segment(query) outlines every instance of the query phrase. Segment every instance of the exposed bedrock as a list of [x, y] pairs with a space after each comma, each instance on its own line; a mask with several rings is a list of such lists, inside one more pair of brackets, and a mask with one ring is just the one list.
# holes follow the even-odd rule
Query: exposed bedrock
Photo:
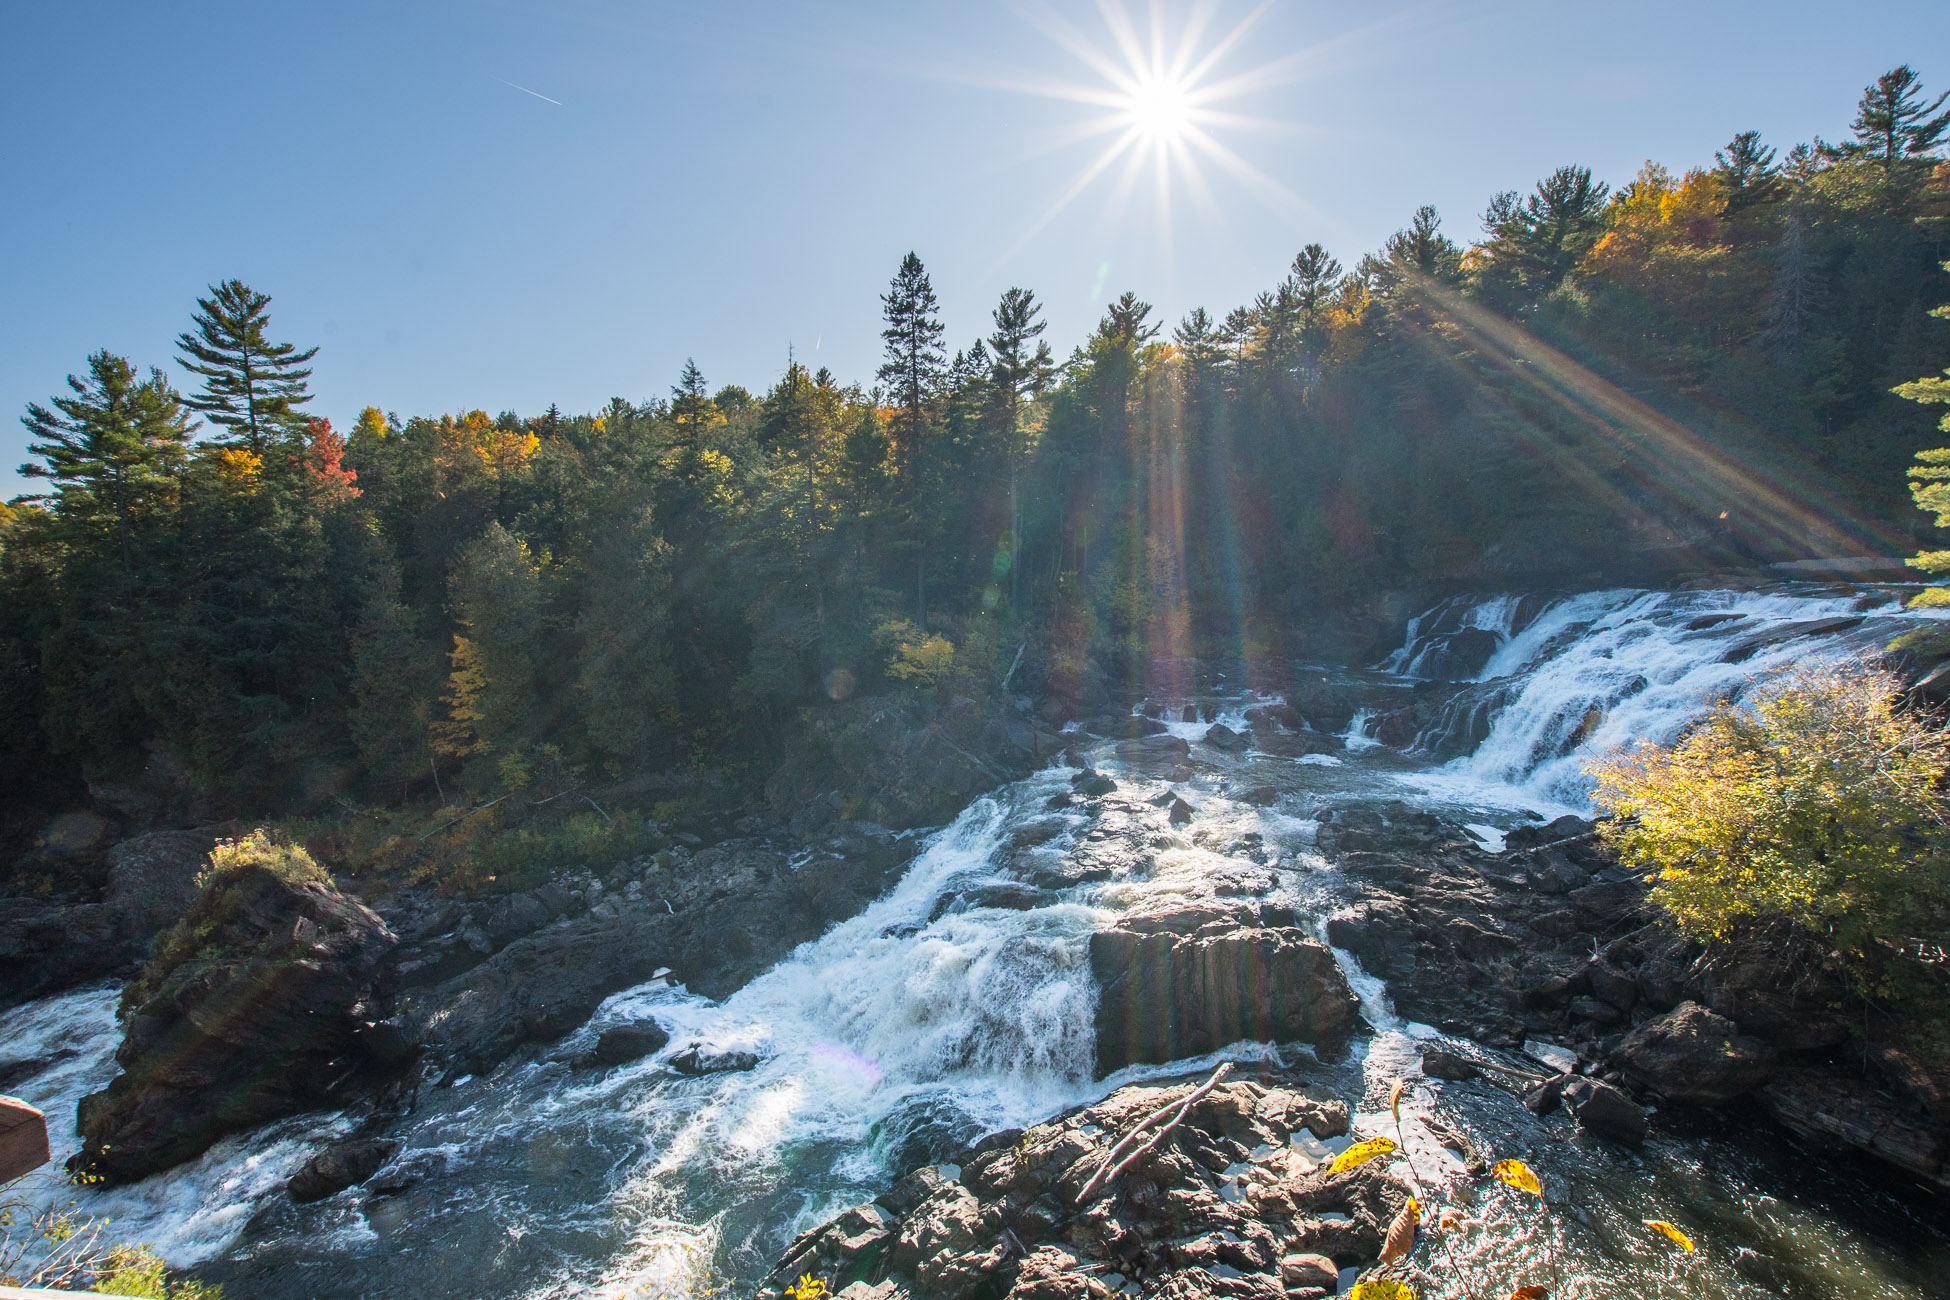
[[[1860, 1010], [1832, 958], [1809, 935], [1759, 932], [1707, 949], [1676, 932], [1646, 900], [1646, 886], [1612, 859], [1586, 823], [1574, 818], [1510, 831], [1504, 851], [1494, 853], [1419, 809], [1394, 805], [1325, 813], [1318, 842], [1355, 887], [1352, 897], [1328, 922], [1328, 938], [1386, 980], [1398, 1012], [1456, 1035], [1512, 1050], [1534, 1040], [1573, 1050], [1581, 1069], [1650, 1101], [1712, 1107], [1749, 1096], [1783, 1126], [1825, 1149], [1842, 1143], [1940, 1186], [1950, 1187], [1950, 1066], [1907, 1041], [1899, 1025], [1875, 1020], [1863, 1035]], [[1628, 1143], [1635, 1139], [1636, 1119], [1605, 1092], [1563, 1096], [1585, 1125]]]
[[1091, 967], [1100, 989], [1096, 1014], [1097, 1075], [1101, 1078], [1129, 1064], [1166, 1062], [1206, 1054], [1238, 1041], [1315, 1042], [1345, 1038], [1359, 1024], [1358, 1004], [1330, 950], [1295, 926], [1290, 910], [1241, 906], [1190, 906], [1126, 919], [1090, 938]]
[[[1376, 1161], [1340, 1174], [1328, 1173], [1318, 1139], [1344, 1136], [1350, 1122], [1345, 1104], [1288, 1088], [1272, 1080], [1226, 1082], [1194, 1101], [1175, 1127], [1168, 1121], [1197, 1085], [1136, 1086], [1026, 1131], [993, 1133], [951, 1164], [923, 1166], [878, 1198], [802, 1235], [788, 1247], [757, 1293], [772, 1300], [807, 1275], [849, 1300], [1100, 1300], [1132, 1282], [1149, 1295], [1281, 1299], [1315, 1285], [1331, 1289], [1339, 1267], [1371, 1261], [1408, 1194]], [[1136, 1158], [1108, 1166], [1121, 1141]]]
[[131, 998], [126, 1036], [116, 1058], [123, 1070], [104, 1091], [82, 1099], [78, 1119], [85, 1146], [70, 1164], [116, 1181], [140, 1178], [197, 1155], [222, 1136], [331, 1100], [332, 1087], [362, 1064], [354, 1010], [395, 938], [377, 915], [323, 883], [290, 881], [266, 869], [250, 865], [205, 889], [125, 998]]

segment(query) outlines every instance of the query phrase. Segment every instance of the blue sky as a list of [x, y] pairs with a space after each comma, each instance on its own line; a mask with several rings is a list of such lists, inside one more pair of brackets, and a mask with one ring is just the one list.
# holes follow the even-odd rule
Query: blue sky
[[[1059, 354], [1087, 332], [1108, 297], [1132, 288], [1173, 321], [1194, 305], [1221, 313], [1277, 281], [1301, 244], [1317, 239], [1350, 265], [1427, 201], [1464, 240], [1489, 196], [1576, 161], [1621, 184], [1649, 157], [1683, 169], [1748, 127], [1777, 144], [1843, 134], [1862, 86], [1884, 69], [1910, 61], [1934, 91], [1950, 86], [1950, 4], [1676, 3], [1173, 3], [1155, 7], [1166, 46], [1203, 10], [1202, 52], [1253, 19], [1200, 82], [1243, 86], [1215, 107], [1253, 122], [1206, 124], [1235, 166], [1198, 154], [1204, 200], [1181, 162], [1123, 188], [1121, 160], [1056, 209], [1111, 138], [1078, 136], [1108, 110], [1047, 91], [1111, 86], [1072, 46], [1079, 42], [1121, 62], [1104, 1], [1005, 4], [496, 2], [62, 3], [0, 8], [9, 75], [0, 89], [0, 242], [0, 497], [20, 489], [24, 404], [48, 398], [100, 346], [174, 370], [173, 342], [205, 284], [233, 275], [274, 296], [274, 333], [319, 350], [312, 410], [344, 426], [367, 403], [408, 415], [469, 409], [578, 410], [665, 394], [688, 355], [712, 382], [764, 387], [784, 369], [788, 347], [846, 380], [870, 381], [880, 348], [877, 293], [910, 247], [929, 265], [955, 345], [976, 337], [1001, 290], [1019, 283], [1042, 297]], [[1140, 44], [1150, 41], [1154, 8], [1126, 0]]]

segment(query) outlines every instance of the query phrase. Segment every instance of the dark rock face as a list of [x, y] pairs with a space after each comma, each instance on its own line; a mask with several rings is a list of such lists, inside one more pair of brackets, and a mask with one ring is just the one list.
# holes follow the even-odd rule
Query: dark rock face
[[1844, 1008], [1849, 993], [1841, 973], [1823, 964], [1819, 950], [1799, 935], [1785, 935], [1775, 942], [1759, 941], [1713, 957], [1705, 971], [1705, 1002], [1713, 1011], [1737, 1023], [1743, 1031], [1763, 1039], [1781, 1051], [1815, 1050], [1837, 1046], [1848, 1039], [1850, 1028]]
[[354, 1070], [361, 1058], [355, 1041], [359, 1023], [352, 1013], [395, 938], [375, 914], [322, 883], [292, 883], [261, 867], [243, 867], [204, 891], [180, 925], [201, 938], [197, 948], [170, 970], [147, 969], [142, 984], [154, 991], [132, 1012], [118, 1059], [123, 1071], [106, 1090], [82, 1099], [78, 1121], [86, 1145], [70, 1164], [115, 1181], [137, 1179], [197, 1155], [222, 1136], [326, 1101], [328, 1086]]
[[1777, 1052], [1763, 1041], [1740, 1033], [1737, 1025], [1693, 1002], [1686, 1002], [1669, 1012], [1634, 1029], [1612, 1053], [1612, 1064], [1633, 1081], [1674, 1101], [1711, 1105], [1722, 1103], [1755, 1090], [1767, 1080], [1776, 1065]]
[[302, 1204], [320, 1200], [363, 1182], [380, 1169], [392, 1153], [393, 1143], [380, 1139], [357, 1139], [335, 1144], [311, 1158], [287, 1184], [287, 1192], [293, 1201]]
[[1635, 1147], [1642, 1145], [1647, 1131], [1647, 1117], [1643, 1109], [1619, 1088], [1601, 1080], [1575, 1075], [1565, 1081], [1559, 1091], [1560, 1098], [1580, 1126], [1606, 1137]]
[[1096, 1018], [1098, 1078], [1132, 1063], [1159, 1063], [1207, 1053], [1241, 1039], [1266, 1042], [1315, 1041], [1344, 1037], [1358, 1025], [1358, 1004], [1330, 951], [1302, 931], [1248, 909], [1188, 908], [1128, 919], [1091, 937], [1091, 965], [1100, 989]]
[[1263, 1082], [1228, 1082], [1193, 1103], [1183, 1120], [1157, 1143], [1110, 1180], [1083, 1193], [1118, 1142], [1150, 1116], [1192, 1092], [1191, 1084], [1124, 1088], [1093, 1106], [1016, 1134], [993, 1134], [954, 1165], [925, 1166], [897, 1182], [885, 1195], [797, 1238], [762, 1282], [757, 1295], [774, 1300], [806, 1274], [852, 1300], [967, 1300], [1006, 1296], [1018, 1300], [1107, 1300], [1118, 1276], [1152, 1296], [1285, 1300], [1293, 1288], [1337, 1278], [1337, 1267], [1372, 1259], [1408, 1192], [1373, 1163], [1336, 1175], [1287, 1144], [1298, 1133], [1332, 1138], [1348, 1131], [1347, 1108]]
[[702, 1044], [694, 1044], [669, 1058], [669, 1066], [678, 1073], [693, 1076], [749, 1071], [756, 1068], [760, 1059], [757, 1054], [743, 1051], [719, 1051]]
[[1897, 1168], [1945, 1188], [1950, 1188], [1950, 1136], [1941, 1125], [1861, 1078], [1818, 1068], [1792, 1067], [1779, 1071], [1757, 1094], [1762, 1107], [1782, 1125], [1823, 1145], [1836, 1142], [1871, 1153]]
[[1225, 752], [1235, 752], [1245, 749], [1250, 742], [1248, 737], [1221, 723], [1210, 726], [1202, 738], [1202, 743]]
[[654, 1022], [648, 1021], [610, 1027], [602, 1032], [589, 1055], [591, 1064], [601, 1068], [620, 1065], [637, 1060], [661, 1050], [669, 1042], [669, 1033]]
[[195, 880], [215, 842], [212, 834], [190, 831], [160, 831], [123, 840], [108, 851], [109, 868], [101, 902], [69, 905], [29, 898], [0, 898], [0, 1004], [35, 998], [140, 965], [154, 936], [182, 916], [196, 900]]

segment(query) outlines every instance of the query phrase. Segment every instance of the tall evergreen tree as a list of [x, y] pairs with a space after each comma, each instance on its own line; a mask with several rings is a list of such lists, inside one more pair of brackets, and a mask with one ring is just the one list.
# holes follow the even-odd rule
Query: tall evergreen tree
[[1022, 409], [1023, 398], [1040, 394], [1056, 372], [1048, 344], [1040, 339], [1047, 326], [1032, 292], [1018, 287], [1006, 290], [993, 313], [994, 332], [987, 339], [993, 356], [991, 370], [997, 431], [1002, 441], [1008, 470], [1010, 527], [1010, 587], [1012, 608], [1019, 604], [1022, 540], [1019, 483], [1027, 442]]
[[1716, 151], [1713, 174], [1720, 184], [1724, 195], [1723, 215], [1733, 216], [1778, 197], [1781, 186], [1780, 169], [1775, 163], [1776, 150], [1762, 145], [1759, 131], [1747, 131], [1737, 134], [1724, 150]]
[[22, 421], [31, 438], [27, 451], [42, 462], [20, 465], [22, 475], [52, 480], [56, 487], [55, 514], [74, 522], [112, 521], [125, 571], [133, 568], [132, 515], [170, 486], [187, 447], [192, 422], [161, 373], [152, 369], [149, 380], [139, 382], [133, 364], [102, 349], [88, 357], [88, 377], [67, 376], [72, 395], [51, 398], [52, 409], [31, 403]]
[[893, 432], [897, 474], [914, 529], [917, 622], [925, 631], [927, 547], [921, 534], [926, 530], [922, 520], [927, 477], [925, 441], [930, 409], [940, 390], [945, 373], [945, 355], [941, 341], [946, 330], [939, 316], [939, 303], [920, 258], [911, 250], [903, 259], [882, 301], [885, 323], [882, 334], [887, 358], [876, 374], [879, 379], [892, 385], [896, 408]]
[[1507, 192], [1494, 197], [1483, 221], [1490, 235], [1485, 281], [1494, 289], [1520, 292], [1523, 306], [1530, 306], [1555, 290], [1602, 234], [1608, 185], [1595, 181], [1589, 168], [1565, 165], [1537, 184], [1532, 193], [1522, 198]]
[[1308, 346], [1318, 349], [1321, 324], [1343, 277], [1343, 267], [1320, 243], [1310, 243], [1295, 257], [1290, 274], [1300, 315], [1300, 324]]
[[892, 386], [897, 412], [895, 432], [904, 457], [913, 457], [927, 423], [929, 407], [939, 390], [945, 374], [944, 326], [939, 316], [939, 303], [922, 262], [912, 250], [904, 257], [882, 301], [885, 323], [882, 334], [887, 356], [876, 377]]
[[1888, 172], [1903, 162], [1932, 152], [1950, 131], [1950, 110], [1938, 112], [1950, 98], [1948, 91], [1925, 105], [1921, 77], [1906, 64], [1881, 75], [1874, 84], [1866, 87], [1851, 127], [1857, 139], [1826, 150], [1836, 157], [1872, 158]]
[[261, 458], [268, 446], [294, 438], [303, 428], [303, 418], [295, 409], [310, 400], [306, 382], [312, 371], [305, 365], [316, 355], [317, 347], [300, 351], [291, 343], [271, 343], [267, 338], [269, 297], [233, 279], [212, 287], [209, 298], [199, 298], [192, 330], [179, 335], [178, 344], [185, 369], [204, 378], [202, 395], [188, 398], [186, 404], [229, 432], [217, 441], [241, 446]]

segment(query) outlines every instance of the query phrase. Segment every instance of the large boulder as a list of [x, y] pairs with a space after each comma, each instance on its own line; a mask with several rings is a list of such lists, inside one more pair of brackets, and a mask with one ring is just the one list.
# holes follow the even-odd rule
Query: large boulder
[[1772, 1074], [1778, 1058], [1774, 1049], [1764, 1041], [1741, 1033], [1737, 1024], [1691, 1001], [1632, 1030], [1611, 1054], [1611, 1064], [1635, 1083], [1651, 1089], [1672, 1101], [1709, 1105], [1719, 1104], [1758, 1089]]
[[395, 1142], [376, 1138], [358, 1138], [334, 1144], [311, 1158], [288, 1182], [286, 1192], [294, 1202], [302, 1204], [317, 1201], [364, 1182], [382, 1167], [395, 1149]]
[[356, 1036], [361, 1023], [353, 1014], [395, 938], [375, 913], [339, 893], [307, 859], [295, 870], [288, 859], [244, 862], [215, 874], [188, 913], [159, 943], [158, 955], [123, 995], [128, 1029], [116, 1059], [123, 1069], [105, 1091], [83, 1098], [77, 1115], [85, 1146], [70, 1164], [116, 1182], [140, 1178], [193, 1157], [224, 1135], [327, 1101], [330, 1087], [362, 1062]]
[[1297, 927], [1246, 908], [1187, 907], [1125, 920], [1091, 937], [1091, 966], [1100, 990], [1096, 1015], [1097, 1073], [1100, 1078], [1131, 1064], [1164, 1062], [1205, 1054], [1241, 1040], [1272, 1042], [1332, 1040], [1346, 1036], [1358, 1023], [1358, 1004], [1330, 950]]

